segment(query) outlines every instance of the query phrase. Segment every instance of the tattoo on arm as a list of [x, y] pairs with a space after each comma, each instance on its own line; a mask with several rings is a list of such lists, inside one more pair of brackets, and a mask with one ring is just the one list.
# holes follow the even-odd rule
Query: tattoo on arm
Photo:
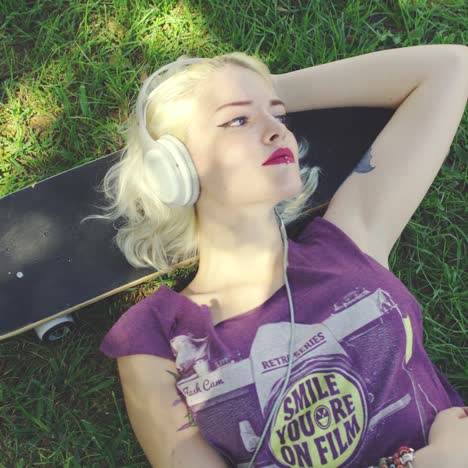
[[347, 179], [349, 177], [354, 173], [366, 173], [370, 172], [375, 169], [375, 166], [372, 166], [371, 163], [372, 156], [371, 151], [372, 147], [370, 147], [348, 176], [344, 179], [338, 187], [337, 190], [340, 188]]
[[[187, 407], [188, 413], [187, 411], [186, 417], [188, 418], [188, 422], [177, 429], [177, 431], [181, 431], [190, 427], [198, 426], [197, 425], [191, 412], [190, 408]], [[167, 370], [168, 373], [172, 375], [175, 379], [176, 382], [182, 377], [178, 374], [171, 371]], [[173, 401], [172, 406], [173, 407], [179, 404], [183, 404], [185, 402], [181, 399], [177, 399]]]
[[370, 147], [358, 163], [353, 170], [353, 172], [362, 173], [366, 173], [372, 171], [376, 167], [371, 165], [371, 157], [372, 159], [371, 148], [373, 147]]

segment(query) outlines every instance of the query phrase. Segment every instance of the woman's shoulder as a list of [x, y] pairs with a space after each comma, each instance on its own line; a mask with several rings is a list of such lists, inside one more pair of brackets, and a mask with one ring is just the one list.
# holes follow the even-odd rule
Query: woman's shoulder
[[296, 242], [306, 247], [316, 247], [322, 249], [328, 248], [337, 255], [344, 256], [342, 261], [351, 260], [356, 261], [360, 258], [367, 263], [370, 261], [372, 265], [377, 264], [389, 271], [388, 261], [387, 257], [378, 252], [372, 250], [359, 228], [343, 219], [335, 217], [331, 212], [328, 211], [321, 216], [316, 216], [306, 224], [296, 238]]
[[[173, 355], [169, 343], [170, 332], [174, 319], [174, 315], [171, 307], [162, 307], [163, 301], [160, 305], [156, 299], [166, 292], [164, 290], [159, 294], [153, 294], [147, 297], [133, 305], [121, 315], [104, 337], [100, 346], [100, 350], [109, 357], [114, 358], [134, 354], [152, 354], [173, 359]], [[160, 312], [164, 309], [164, 313]]]
[[372, 258], [386, 269], [389, 270], [388, 261], [388, 257], [382, 249], [379, 249], [378, 244], [370, 241], [367, 237], [364, 230], [359, 223], [353, 221], [348, 218], [339, 217], [328, 210], [321, 219], [335, 228], [339, 230], [353, 242], [363, 253]]

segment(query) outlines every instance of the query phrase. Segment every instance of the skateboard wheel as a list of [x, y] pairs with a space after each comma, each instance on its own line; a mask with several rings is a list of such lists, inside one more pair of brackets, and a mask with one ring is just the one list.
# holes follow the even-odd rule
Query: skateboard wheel
[[57, 341], [62, 339], [73, 331], [76, 326], [73, 317], [70, 315], [65, 315], [51, 320], [35, 327], [34, 329], [40, 340], [48, 342], [52, 342]]

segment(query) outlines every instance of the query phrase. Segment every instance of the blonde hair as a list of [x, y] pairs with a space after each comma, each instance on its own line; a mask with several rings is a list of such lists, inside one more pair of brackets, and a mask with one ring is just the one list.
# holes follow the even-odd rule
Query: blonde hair
[[[104, 193], [109, 205], [97, 207], [107, 213], [103, 215], [91, 215], [83, 219], [105, 219], [115, 221], [121, 217], [124, 221], [113, 240], [130, 264], [137, 268], [152, 268], [163, 273], [173, 273], [176, 264], [190, 260], [198, 263], [198, 229], [195, 206], [170, 207], [157, 198], [150, 189], [145, 176], [142, 144], [134, 112], [128, 119], [124, 133], [127, 144], [118, 161], [108, 171], [97, 189]], [[202, 60], [187, 67], [174, 63], [166, 74], [167, 78], [151, 94], [147, 109], [147, 128], [152, 138], [157, 139], [164, 134], [171, 134], [184, 143], [195, 100], [214, 71], [228, 64], [234, 64], [257, 72], [274, 87], [267, 65], [257, 58], [242, 52], [233, 52]], [[302, 191], [293, 197], [280, 202], [276, 206], [285, 226], [306, 216], [307, 202], [317, 188], [320, 167], [301, 166], [301, 161], [308, 151], [309, 146], [306, 138], [298, 141], [300, 175], [303, 187]]]

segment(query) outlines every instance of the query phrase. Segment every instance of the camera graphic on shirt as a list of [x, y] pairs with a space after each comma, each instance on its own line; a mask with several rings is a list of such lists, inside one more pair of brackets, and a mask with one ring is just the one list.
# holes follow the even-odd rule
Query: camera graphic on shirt
[[[293, 358], [290, 380], [256, 460], [256, 466], [268, 467], [285, 466], [350, 466], [357, 461], [362, 444], [382, 436], [378, 425], [410, 406], [418, 396], [415, 390], [417, 384], [407, 366], [412, 352], [412, 329], [409, 316], [403, 313], [387, 291], [377, 287], [373, 292], [358, 286], [331, 306], [332, 313], [320, 323], [295, 323]], [[219, 441], [219, 448], [222, 452], [225, 441], [223, 434], [229, 433], [238, 459], [237, 468], [246, 467], [257, 445], [265, 423], [282, 388], [289, 360], [290, 322], [266, 323], [258, 328], [247, 359], [231, 359], [221, 364], [212, 357], [207, 337], [179, 336], [174, 338], [171, 344], [177, 352], [176, 364], [183, 374], [177, 385], [210, 441]], [[382, 380], [393, 373], [397, 370], [405, 376], [398, 386], [391, 386], [382, 391]], [[315, 307], [310, 304], [311, 315]], [[423, 420], [416, 414], [414, 419]]]

